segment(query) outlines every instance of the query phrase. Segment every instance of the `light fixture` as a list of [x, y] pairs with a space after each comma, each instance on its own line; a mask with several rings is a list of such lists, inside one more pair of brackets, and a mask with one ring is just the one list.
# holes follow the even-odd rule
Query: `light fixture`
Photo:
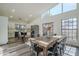
[[15, 9], [12, 9], [13, 14], [15, 11]]
[[32, 17], [34, 15], [30, 14], [29, 17]]
[[13, 16], [10, 16], [10, 18], [13, 18]]
[[22, 18], [19, 18], [19, 20], [22, 20]]

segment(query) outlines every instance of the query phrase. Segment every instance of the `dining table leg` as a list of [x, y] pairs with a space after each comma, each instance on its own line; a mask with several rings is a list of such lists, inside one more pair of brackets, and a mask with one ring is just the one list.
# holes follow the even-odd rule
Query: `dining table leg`
[[47, 48], [43, 48], [43, 55], [46, 56], [47, 56]]

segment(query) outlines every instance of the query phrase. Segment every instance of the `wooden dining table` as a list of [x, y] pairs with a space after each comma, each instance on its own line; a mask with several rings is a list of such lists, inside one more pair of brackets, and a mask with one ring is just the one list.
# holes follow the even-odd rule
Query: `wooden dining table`
[[60, 42], [61, 40], [65, 39], [65, 36], [53, 36], [51, 37], [40, 37], [34, 38], [30, 38], [33, 42], [43, 49], [43, 55], [45, 56], [49, 55], [46, 53], [48, 52], [48, 48], [49, 48], [55, 44], [56, 42]]

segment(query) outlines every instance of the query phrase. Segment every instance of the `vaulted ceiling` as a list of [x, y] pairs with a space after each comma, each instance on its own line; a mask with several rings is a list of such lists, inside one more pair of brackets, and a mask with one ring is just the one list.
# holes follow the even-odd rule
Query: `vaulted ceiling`
[[48, 9], [55, 6], [57, 3], [0, 3], [0, 16], [5, 16], [9, 17], [9, 20], [18, 20], [16, 21], [21, 20], [28, 23], [32, 21], [34, 19], [40, 16], [41, 14], [42, 13]]

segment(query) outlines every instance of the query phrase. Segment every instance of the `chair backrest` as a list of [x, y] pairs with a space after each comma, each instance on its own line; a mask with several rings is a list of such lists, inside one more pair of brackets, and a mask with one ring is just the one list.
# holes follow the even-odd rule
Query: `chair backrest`
[[38, 44], [36, 44], [31, 40], [30, 39], [31, 47], [34, 51], [35, 49], [37, 45]]
[[66, 42], [66, 38], [64, 38], [61, 42], [61, 44], [64, 44], [65, 46]]
[[34, 51], [34, 44], [30, 39], [31, 45], [31, 47]]

